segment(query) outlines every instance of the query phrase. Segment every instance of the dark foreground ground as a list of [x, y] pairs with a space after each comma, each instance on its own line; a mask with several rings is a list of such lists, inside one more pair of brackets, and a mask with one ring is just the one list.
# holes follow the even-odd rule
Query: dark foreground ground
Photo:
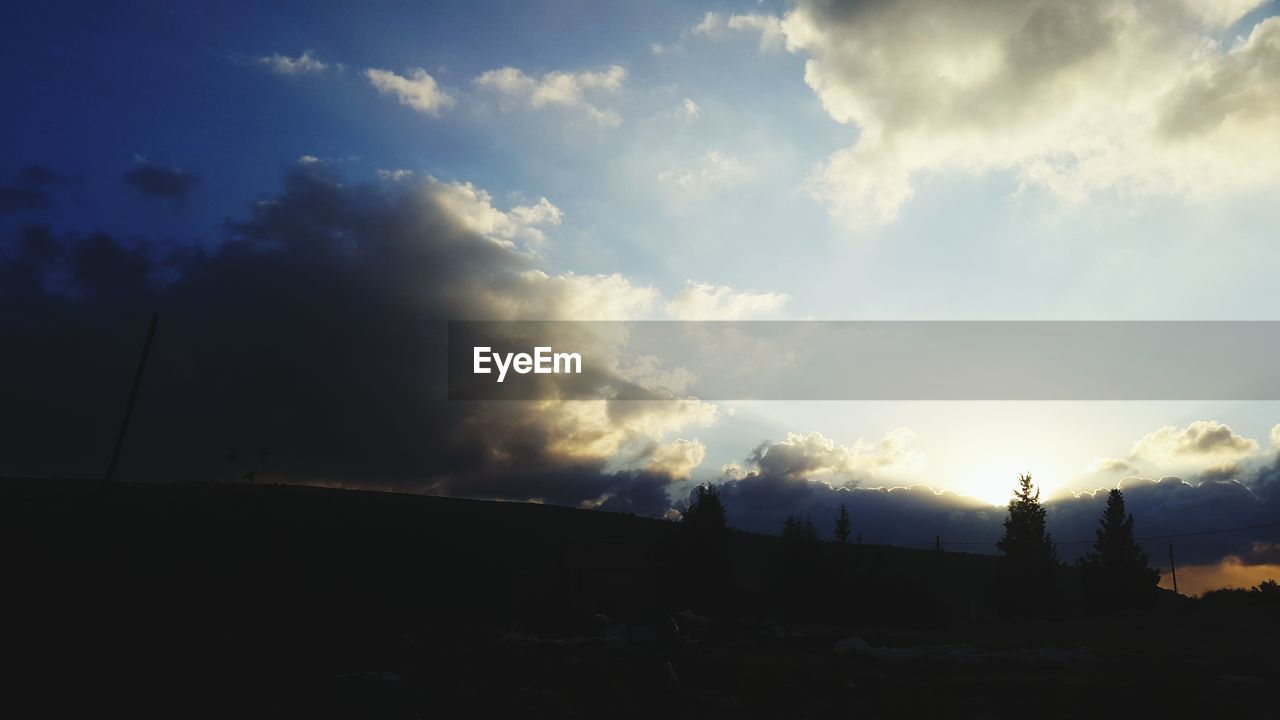
[[806, 612], [804, 602], [783, 612], [770, 588], [780, 558], [775, 539], [734, 534], [729, 549], [731, 597], [691, 612], [680, 584], [689, 579], [677, 525], [620, 515], [536, 506], [283, 486], [118, 484], [105, 493], [96, 484], [65, 481], [0, 481], [0, 516], [5, 532], [4, 716], [330, 717], [1051, 718], [1100, 717], [1280, 717], [1280, 619], [1269, 607], [1214, 607], [1187, 599], [1152, 612], [1107, 619], [996, 620], [984, 595], [992, 558], [870, 547], [857, 551], [856, 604]]

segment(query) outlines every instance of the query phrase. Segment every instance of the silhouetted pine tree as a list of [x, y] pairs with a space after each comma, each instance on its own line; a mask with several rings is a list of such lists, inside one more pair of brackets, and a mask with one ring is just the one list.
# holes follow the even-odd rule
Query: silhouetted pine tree
[[1086, 606], [1092, 612], [1103, 614], [1128, 609], [1143, 609], [1153, 607], [1156, 597], [1155, 591], [1161, 574], [1149, 565], [1148, 559], [1134, 538], [1134, 517], [1126, 512], [1123, 495], [1119, 489], [1112, 489], [1109, 494], [1096, 536], [1094, 549], [1078, 562], [1083, 572]]
[[693, 494], [692, 499], [688, 507], [682, 514], [683, 523], [696, 534], [716, 536], [722, 534], [727, 528], [725, 509], [715, 485], [698, 485]]
[[731, 595], [729, 566], [726, 539], [727, 534], [726, 509], [716, 485], [699, 485], [693, 492], [688, 508], [681, 514], [684, 533], [684, 548], [681, 554], [682, 578], [681, 583], [688, 598], [696, 608], [702, 611], [721, 606]]
[[838, 514], [835, 519], [834, 535], [836, 539], [840, 544], [845, 545], [849, 544], [851, 532], [851, 523], [847, 508], [845, 503], [841, 503]]
[[836, 551], [833, 557], [832, 573], [828, 583], [831, 589], [828, 595], [833, 614], [848, 613], [857, 604], [857, 598], [854, 592], [853, 573], [854, 566], [850, 541], [852, 531], [850, 519], [846, 504], [842, 502], [835, 518], [834, 527], [834, 535], [836, 539]]
[[815, 602], [820, 599], [819, 546], [815, 527], [810, 516], [793, 515], [786, 517], [782, 527], [780, 564], [776, 574], [776, 591], [780, 609], [789, 617], [812, 614]]
[[997, 607], [1006, 615], [1038, 615], [1054, 609], [1054, 581], [1058, 564], [1055, 545], [1046, 529], [1046, 510], [1040, 502], [1040, 491], [1033, 486], [1031, 474], [1019, 475], [1019, 485], [1008, 505], [1008, 516], [1004, 522], [1005, 534], [996, 546], [1004, 553], [997, 589]]
[[802, 533], [802, 527], [801, 522], [798, 516], [793, 514], [787, 516], [784, 521], [781, 536], [785, 545], [790, 542], [794, 542], [799, 539]]

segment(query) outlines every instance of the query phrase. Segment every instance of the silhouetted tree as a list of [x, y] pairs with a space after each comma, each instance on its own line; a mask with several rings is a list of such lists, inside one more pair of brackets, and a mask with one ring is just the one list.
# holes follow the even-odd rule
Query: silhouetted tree
[[794, 514], [788, 516], [784, 521], [781, 536], [785, 546], [799, 547], [817, 541], [817, 531], [811, 517], [807, 514], [803, 517]]
[[682, 593], [697, 608], [705, 612], [708, 608], [719, 608], [731, 594], [728, 555], [726, 544], [727, 526], [725, 508], [716, 485], [699, 485], [694, 491], [688, 507], [682, 514], [684, 545], [681, 552]]
[[997, 589], [997, 605], [1005, 615], [1039, 615], [1050, 609], [1058, 560], [1054, 543], [1046, 528], [1046, 510], [1040, 502], [1040, 491], [1033, 486], [1031, 474], [1019, 475], [1019, 485], [1008, 505], [1008, 516], [1004, 522], [1005, 534], [996, 545], [1004, 554]]
[[723, 533], [727, 527], [724, 505], [720, 499], [718, 487], [708, 484], [698, 486], [695, 490], [691, 501], [688, 507], [682, 514], [683, 523], [695, 534], [703, 536], [717, 536]]
[[[1271, 613], [1280, 610], [1280, 585], [1275, 580], [1269, 579], [1250, 589], [1236, 588], [1226, 588], [1209, 591], [1203, 594], [1200, 599], [1201, 605], [1229, 613], [1235, 613], [1252, 609], [1259, 609]], [[1276, 617], [1273, 613], [1270, 617]]]
[[811, 612], [814, 602], [822, 596], [818, 589], [820, 581], [817, 532], [810, 516], [792, 515], [787, 517], [783, 524], [781, 536], [781, 561], [777, 574], [777, 590], [780, 607], [788, 616], [797, 617]]
[[836, 551], [834, 555], [831, 575], [829, 582], [830, 590], [828, 594], [832, 610], [836, 613], [847, 612], [857, 604], [857, 598], [854, 591], [853, 572], [855, 562], [854, 549], [850, 542], [852, 531], [850, 519], [846, 504], [842, 502], [835, 518], [833, 533], [836, 539]]
[[849, 544], [851, 533], [851, 523], [846, 504], [842, 502], [835, 520], [834, 535], [836, 539], [840, 544], [845, 545]]
[[784, 542], [794, 541], [800, 537], [802, 533], [800, 518], [794, 514], [787, 516], [784, 521], [781, 536]]
[[1094, 549], [1078, 562], [1083, 572], [1086, 606], [1091, 612], [1106, 613], [1124, 609], [1149, 608], [1154, 605], [1160, 573], [1151, 567], [1145, 554], [1134, 538], [1134, 517], [1126, 512], [1123, 495], [1119, 489], [1112, 489], [1109, 494], [1096, 536]]

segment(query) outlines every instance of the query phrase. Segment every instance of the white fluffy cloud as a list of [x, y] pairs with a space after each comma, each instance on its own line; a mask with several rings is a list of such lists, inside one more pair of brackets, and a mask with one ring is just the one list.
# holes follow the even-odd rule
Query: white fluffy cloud
[[1191, 423], [1185, 428], [1166, 426], [1148, 434], [1136, 442], [1131, 451], [1131, 457], [1137, 460], [1156, 464], [1163, 468], [1191, 465], [1196, 468], [1229, 466], [1259, 452], [1259, 445], [1255, 440], [1238, 435], [1230, 426], [1214, 421], [1199, 420]]
[[370, 82], [380, 93], [395, 95], [402, 104], [433, 117], [439, 116], [442, 111], [456, 104], [456, 99], [441, 89], [434, 78], [421, 68], [412, 68], [407, 76], [402, 76], [388, 70], [370, 68], [365, 71], [365, 75]]
[[[1084, 474], [1097, 476], [1101, 479], [1123, 473], [1129, 476], [1157, 476], [1172, 475], [1233, 477], [1247, 473], [1268, 462], [1268, 453], [1258, 441], [1241, 435], [1224, 423], [1211, 420], [1196, 420], [1184, 427], [1165, 426], [1148, 433], [1135, 442], [1126, 457], [1097, 457], [1084, 470]], [[1280, 424], [1271, 430], [1272, 449], [1280, 449]]]
[[257, 59], [258, 64], [265, 66], [273, 72], [280, 75], [293, 76], [322, 73], [330, 66], [314, 57], [310, 51], [304, 51], [299, 57], [291, 57], [277, 53], [270, 56], [262, 57]]
[[753, 450], [745, 468], [737, 465], [726, 466], [724, 475], [739, 480], [750, 475], [788, 480], [821, 481], [833, 486], [848, 486], [869, 478], [922, 470], [927, 463], [926, 456], [909, 448], [915, 437], [914, 431], [900, 427], [876, 442], [860, 438], [851, 446], [840, 445], [816, 431], [803, 435], [789, 432], [785, 440], [762, 443]]
[[646, 469], [676, 478], [687, 478], [693, 469], [700, 465], [706, 454], [705, 446], [698, 440], [678, 439], [672, 443], [656, 446], [650, 455]]
[[667, 315], [678, 320], [753, 320], [774, 318], [778, 315], [788, 298], [785, 294], [774, 292], [763, 292], [757, 293], [736, 291], [729, 287], [697, 282], [689, 280], [683, 289], [674, 295], [666, 306]]
[[1125, 0], [1035, 1], [1016, 4], [994, 0], [838, 4], [804, 0], [780, 23], [789, 50], [807, 55], [805, 79], [832, 118], [859, 128], [857, 144], [833, 153], [812, 181], [813, 193], [828, 203], [832, 213], [854, 226], [891, 222], [912, 195], [916, 179], [924, 173], [1009, 171], [1025, 186], [1040, 187], [1064, 199], [1079, 200], [1106, 189], [1133, 195], [1170, 194], [1202, 200], [1280, 180], [1280, 16], [1262, 20], [1238, 39], [1219, 42], [1215, 34], [1261, 3], [1257, 0], [1133, 3]]
[[[515, 207], [505, 212], [494, 207], [489, 193], [467, 182], [443, 182], [428, 177], [426, 188], [433, 202], [454, 216], [460, 225], [497, 243], [514, 248], [518, 242], [528, 243], [538, 243], [545, 239], [539, 225], [558, 225], [561, 220], [562, 212], [545, 198], [540, 198], [536, 204]], [[388, 176], [383, 179], [401, 179], [401, 177]]]
[[627, 76], [626, 68], [615, 65], [599, 72], [550, 72], [537, 79], [512, 66], [487, 71], [473, 80], [477, 86], [497, 93], [505, 99], [523, 104], [533, 109], [557, 106], [575, 110], [600, 127], [617, 127], [623, 120], [615, 111], [598, 108], [587, 97], [618, 92]]

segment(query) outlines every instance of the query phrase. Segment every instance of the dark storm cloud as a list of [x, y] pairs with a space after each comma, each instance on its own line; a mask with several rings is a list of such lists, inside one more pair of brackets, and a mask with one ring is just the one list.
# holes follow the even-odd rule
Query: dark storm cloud
[[[1204, 476], [1191, 480], [1169, 477], [1158, 480], [1131, 478], [1121, 482], [1127, 510], [1135, 516], [1136, 533], [1140, 537], [1156, 537], [1143, 544], [1151, 557], [1164, 560], [1169, 542], [1175, 544], [1180, 560], [1193, 563], [1215, 562], [1228, 555], [1237, 556], [1247, 563], [1260, 561], [1255, 556], [1255, 544], [1280, 541], [1280, 528], [1266, 528], [1200, 535], [1186, 535], [1203, 531], [1248, 527], [1280, 522], [1280, 498], [1267, 476], [1277, 471], [1273, 463], [1260, 471], [1242, 475], [1237, 479], [1222, 479], [1216, 476]], [[1091, 496], [1087, 494], [1049, 504], [1049, 526], [1062, 539], [1092, 539], [1107, 494], [1101, 491]], [[1062, 547], [1063, 557], [1074, 557], [1088, 547]]]
[[[439, 183], [411, 189], [377, 185], [343, 186], [320, 171], [292, 174], [279, 197], [257, 204], [243, 221], [227, 223], [225, 242], [214, 251], [122, 241], [105, 235], [57, 236], [42, 228], [25, 231], [9, 261], [0, 264], [0, 323], [11, 351], [0, 354], [6, 409], [0, 416], [0, 474], [98, 475], [103, 469], [150, 313], [159, 312], [160, 327], [120, 472], [121, 477], [166, 480], [237, 478], [256, 469], [258, 480], [333, 483], [472, 496], [529, 499], [575, 505], [612, 495], [608, 507], [659, 515], [670, 506], [664, 490], [671, 477], [660, 471], [605, 471], [608, 458], [565, 448], [564, 419], [531, 404], [448, 403], [445, 398], [445, 339], [448, 319], [499, 317], [506, 306], [547, 306], [529, 255], [473, 231], [439, 196], [470, 188]], [[665, 402], [652, 412], [675, 412], [679, 404]]]
[[18, 177], [19, 182], [30, 186], [49, 187], [61, 187], [81, 184], [82, 180], [79, 176], [71, 176], [62, 174], [48, 168], [38, 165], [28, 165], [21, 170]]
[[147, 195], [162, 198], [184, 200], [199, 184], [199, 176], [174, 168], [168, 168], [143, 162], [138, 164], [123, 175], [125, 183]]
[[0, 213], [10, 213], [41, 209], [48, 206], [48, 194], [38, 189], [9, 186], [2, 186], [0, 190]]
[[833, 487], [825, 483], [778, 475], [752, 473], [740, 479], [728, 481], [721, 488], [730, 525], [747, 531], [776, 534], [789, 514], [812, 516], [822, 538], [831, 539], [833, 520], [841, 503], [846, 504], [854, 521], [854, 534], [861, 534], [865, 542], [900, 545], [918, 545], [932, 542], [937, 534], [955, 540], [996, 538], [1004, 511], [951, 492], [939, 492], [924, 486], [889, 488]]
[[11, 184], [0, 186], [0, 213], [12, 213], [44, 209], [49, 205], [51, 198], [49, 189], [63, 187], [80, 183], [78, 178], [65, 176], [41, 166], [30, 165], [23, 168]]

